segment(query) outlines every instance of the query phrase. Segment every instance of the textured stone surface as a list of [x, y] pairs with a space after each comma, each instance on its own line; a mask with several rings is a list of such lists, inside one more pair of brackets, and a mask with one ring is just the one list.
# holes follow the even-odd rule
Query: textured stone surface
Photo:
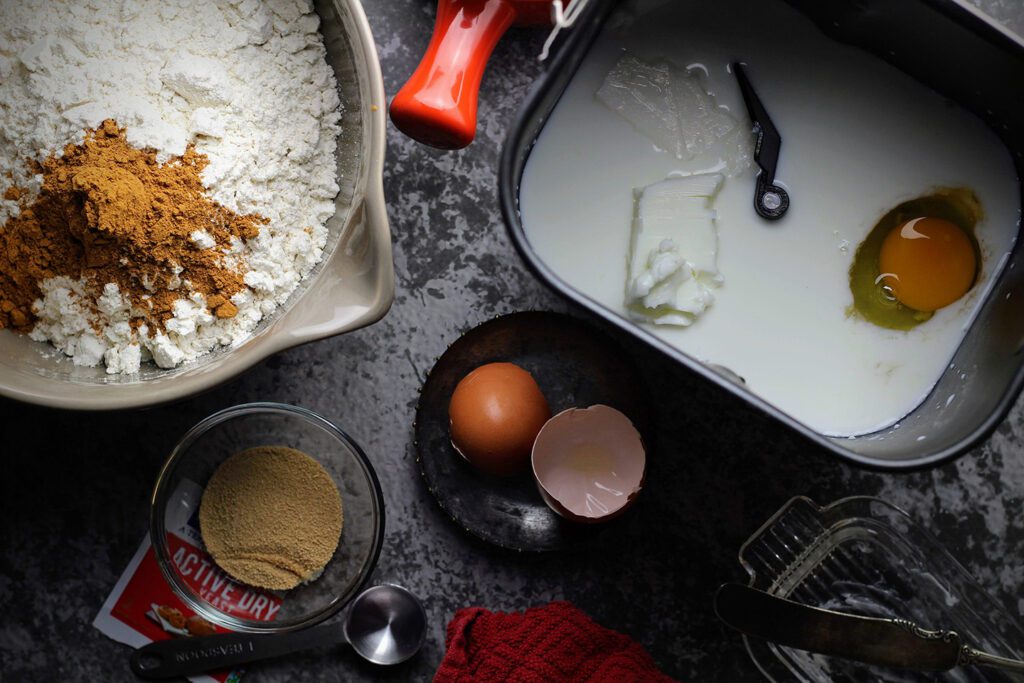
[[[738, 638], [713, 619], [710, 596], [720, 582], [745, 576], [735, 557], [740, 544], [788, 498], [802, 493], [824, 503], [851, 494], [876, 494], [908, 510], [938, 537], [1015, 615], [1024, 612], [1024, 521], [1024, 405], [1021, 401], [989, 441], [953, 464], [911, 475], [878, 475], [843, 466], [733, 398], [680, 371], [643, 347], [616, 334], [636, 359], [660, 404], [657, 471], [614, 547], [571, 555], [524, 556], [498, 551], [467, 537], [441, 514], [418, 477], [412, 442], [412, 418], [419, 385], [435, 358], [463, 330], [496, 315], [521, 309], [569, 309], [531, 276], [510, 246], [496, 204], [496, 164], [503, 136], [529, 83], [537, 74], [541, 35], [515, 30], [498, 47], [482, 89], [478, 142], [462, 153], [442, 153], [416, 145], [391, 129], [386, 179], [398, 282], [396, 305], [383, 322], [363, 331], [281, 353], [231, 384], [184, 403], [152, 410], [96, 415], [50, 411], [1, 401], [0, 532], [0, 680], [130, 680], [127, 648], [106, 639], [89, 624], [146, 531], [149, 492], [161, 461], [183, 431], [210, 412], [245, 401], [274, 400], [306, 406], [337, 422], [365, 447], [383, 481], [388, 511], [387, 541], [374, 580], [400, 582], [424, 597], [431, 627], [424, 652], [408, 665], [386, 672], [360, 664], [350, 652], [336, 648], [251, 667], [247, 680], [269, 682], [296, 680], [428, 680], [443, 654], [444, 625], [457, 607], [478, 604], [497, 609], [519, 609], [560, 597], [572, 600], [602, 623], [637, 637], [667, 672], [684, 680], [757, 680]], [[431, 31], [433, 5], [425, 0], [366, 0], [380, 51], [388, 93], [394, 93], [418, 60]]]

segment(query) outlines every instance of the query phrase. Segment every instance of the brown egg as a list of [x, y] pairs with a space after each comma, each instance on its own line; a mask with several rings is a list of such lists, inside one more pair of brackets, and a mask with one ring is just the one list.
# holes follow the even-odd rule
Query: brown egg
[[550, 410], [546, 400], [530, 373], [511, 363], [492, 363], [478, 367], [463, 378], [456, 387], [449, 404], [450, 432], [453, 446], [468, 461], [482, 471], [499, 476], [510, 476], [523, 471], [529, 462], [534, 440], [541, 428], [550, 416]]

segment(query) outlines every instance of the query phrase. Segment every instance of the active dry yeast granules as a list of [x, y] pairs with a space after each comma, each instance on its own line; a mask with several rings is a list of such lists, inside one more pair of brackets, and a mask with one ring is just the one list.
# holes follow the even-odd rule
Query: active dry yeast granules
[[199, 510], [200, 530], [207, 550], [218, 565], [234, 578], [252, 586], [275, 590], [289, 589], [318, 577], [338, 547], [343, 522], [342, 501], [335, 482], [318, 462], [305, 453], [281, 445], [251, 448], [231, 456], [218, 466], [205, 488]]

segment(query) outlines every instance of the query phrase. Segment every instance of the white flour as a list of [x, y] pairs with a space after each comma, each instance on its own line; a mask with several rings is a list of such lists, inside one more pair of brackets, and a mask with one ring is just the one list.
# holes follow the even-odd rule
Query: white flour
[[[111, 117], [126, 128], [130, 144], [157, 149], [160, 161], [183, 153], [190, 142], [211, 160], [202, 177], [211, 197], [238, 213], [259, 213], [270, 220], [256, 239], [236, 244], [232, 253], [247, 265], [247, 289], [231, 298], [240, 311], [230, 320], [211, 317], [200, 294], [190, 294], [187, 281], [164, 334], [132, 333], [129, 324], [130, 304], [109, 284], [95, 306], [89, 306], [83, 283], [57, 277], [41, 283], [45, 298], [38, 303], [33, 339], [50, 341], [80, 365], [105, 364], [109, 373], [134, 373], [149, 358], [166, 369], [194, 359], [217, 346], [241, 343], [261, 319], [274, 311], [321, 258], [326, 240], [325, 222], [334, 214], [336, 137], [339, 131], [340, 107], [335, 78], [327, 63], [318, 18], [308, 0], [223, 1], [171, 0], [0, 0], [0, 170], [0, 197], [12, 184], [37, 193], [42, 179], [29, 173], [25, 159], [41, 160], [84, 138], [83, 131]], [[17, 202], [0, 200], [0, 224], [18, 213]], [[201, 248], [209, 248], [209, 236], [197, 230], [191, 240]]]

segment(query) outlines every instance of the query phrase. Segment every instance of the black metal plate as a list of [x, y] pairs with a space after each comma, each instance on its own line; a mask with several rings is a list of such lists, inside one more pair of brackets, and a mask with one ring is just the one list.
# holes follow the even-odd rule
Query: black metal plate
[[479, 472], [456, 453], [450, 442], [448, 408], [455, 386], [468, 372], [485, 363], [504, 361], [515, 363], [534, 375], [554, 414], [571, 407], [583, 407], [601, 403], [617, 408], [632, 420], [651, 449], [647, 392], [641, 376], [622, 349], [600, 330], [571, 316], [550, 312], [519, 312], [497, 318], [472, 329], [453, 343], [434, 365], [422, 387], [416, 415], [415, 433], [421, 474], [443, 510], [465, 530], [483, 540], [505, 548], [524, 551], [549, 551], [577, 547], [617, 528], [619, 519], [603, 524], [589, 525], [569, 522], [550, 510], [541, 499], [531, 474], [509, 479], [492, 477]]

